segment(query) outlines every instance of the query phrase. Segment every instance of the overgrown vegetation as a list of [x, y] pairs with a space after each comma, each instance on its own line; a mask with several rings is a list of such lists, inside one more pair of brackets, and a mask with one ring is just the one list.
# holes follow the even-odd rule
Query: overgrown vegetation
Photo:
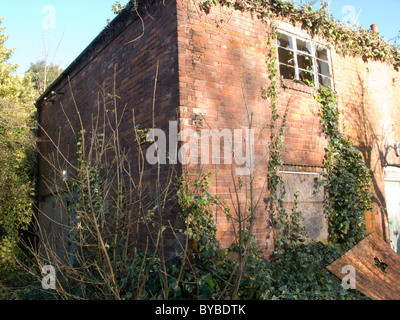
[[[220, 199], [210, 193], [210, 174], [204, 174], [193, 180], [176, 175], [172, 169], [167, 176], [162, 176], [158, 167], [156, 186], [146, 186], [144, 174], [146, 165], [143, 154], [146, 133], [133, 123], [137, 146], [138, 171], [133, 170], [123, 149], [119, 134], [120, 112], [115, 91], [104, 95], [104, 116], [108, 127], [80, 128], [81, 134], [77, 144], [77, 163], [53, 163], [55, 180], [45, 182], [52, 187], [54, 198], [67, 219], [55, 222], [61, 226], [60, 237], [55, 238], [37, 223], [38, 235], [42, 241], [39, 249], [28, 243], [29, 251], [25, 260], [21, 260], [30, 274], [23, 273], [23, 283], [38, 283], [37, 288], [18, 290], [3, 290], [6, 298], [109, 299], [322, 299], [365, 299], [360, 293], [342, 288], [340, 281], [325, 268], [365, 236], [364, 214], [371, 206], [369, 188], [370, 179], [362, 158], [353, 145], [338, 129], [339, 114], [334, 93], [322, 87], [317, 98], [321, 108], [321, 117], [325, 133], [329, 141], [326, 158], [326, 171], [324, 183], [329, 194], [329, 243], [314, 242], [308, 239], [301, 221], [302, 216], [296, 203], [290, 213], [285, 210], [283, 200], [286, 192], [279, 171], [281, 165], [288, 108], [281, 115], [278, 109], [277, 63], [273, 43], [277, 35], [273, 30], [269, 44], [270, 50], [267, 59], [267, 69], [271, 85], [261, 92], [271, 111], [270, 159], [268, 166], [271, 222], [275, 237], [275, 253], [271, 260], [266, 260], [257, 246], [252, 233], [256, 204], [255, 196], [250, 194], [243, 209], [239, 206], [234, 216]], [[203, 5], [208, 8], [218, 3], [258, 13], [263, 19], [272, 15], [295, 19], [317, 34], [333, 34], [330, 40], [356, 41], [351, 34], [345, 39], [339, 26], [331, 24], [331, 17], [322, 11], [311, 12], [307, 6], [300, 9], [285, 1], [238, 1], [206, 0]], [[16, 236], [13, 241], [17, 244], [19, 231], [30, 223], [29, 197], [17, 202], [24, 207], [8, 209], [6, 219], [0, 220], [1, 226], [14, 226], [6, 232]], [[214, 214], [216, 206], [221, 208], [229, 220], [239, 227], [230, 248], [222, 248], [218, 240]], [[58, 269], [56, 291], [42, 291], [39, 285], [42, 279], [41, 266], [50, 263]], [[19, 183], [17, 190], [25, 197], [32, 186], [21, 184], [21, 169], [25, 169], [26, 153], [24, 148], [19, 166], [11, 168], [18, 176], [7, 173], [7, 177]], [[4, 151], [20, 145], [12, 140], [21, 137], [20, 130], [10, 128], [10, 121], [6, 119], [6, 131], [12, 133], [12, 137], [4, 135]], [[367, 59], [399, 59], [390, 51], [378, 53], [360, 52]], [[174, 257], [166, 257], [167, 240], [172, 238], [177, 253]], [[181, 218], [179, 227], [164, 218], [173, 210]], [[238, 193], [246, 181], [238, 180]], [[349, 52], [354, 53], [358, 51], [348, 45]], [[149, 200], [148, 192], [157, 195]], [[252, 190], [252, 177], [247, 181]], [[117, 4], [116, 12], [124, 7]], [[93, 119], [93, 124], [99, 124], [98, 119]], [[368, 33], [369, 40], [376, 36]], [[107, 110], [105, 104], [114, 106]], [[79, 108], [75, 106], [80, 118]]]
[[30, 68], [27, 70], [26, 74], [30, 77], [34, 87], [37, 92], [39, 96], [44, 93], [47, 87], [61, 74], [63, 70], [58, 66], [53, 64], [47, 65], [46, 60], [41, 60], [31, 64]]
[[117, 15], [127, 8], [132, 12], [135, 14], [141, 13], [145, 12], [148, 8], [150, 8], [153, 3], [157, 2], [165, 4], [165, 0], [125, 0], [121, 3], [120, 1], [116, 1], [112, 7], [112, 9], [113, 13]]
[[3, 32], [4, 28], [0, 28], [0, 273], [8, 271], [15, 266], [15, 258], [18, 251], [18, 242], [21, 236], [21, 232], [27, 229], [30, 223], [32, 214], [33, 185], [32, 184], [35, 140], [32, 133], [34, 109], [34, 92], [28, 77], [22, 78], [13, 74], [18, 66], [8, 63], [14, 50], [5, 48], [6, 36]]
[[[276, 234], [276, 252], [270, 261], [264, 259], [251, 234], [245, 263], [241, 272], [240, 283], [236, 288], [236, 281], [239, 269], [237, 257], [243, 242], [234, 242], [230, 248], [222, 248], [216, 236], [217, 229], [213, 218], [216, 205], [226, 210], [227, 215], [231, 216], [221, 200], [209, 192], [211, 183], [209, 174], [204, 174], [193, 181], [185, 178], [176, 180], [170, 193], [168, 186], [161, 194], [175, 194], [173, 199], [182, 223], [181, 227], [176, 227], [167, 222], [158, 219], [157, 210], [168, 210], [165, 201], [169, 197], [160, 197], [161, 202], [145, 201], [146, 191], [139, 181], [135, 190], [130, 183], [134, 179], [129, 170], [124, 170], [129, 165], [117, 150], [118, 133], [115, 126], [112, 137], [106, 137], [99, 131], [91, 131], [89, 141], [83, 138], [78, 141], [78, 161], [75, 174], [69, 178], [69, 183], [56, 184], [55, 196], [59, 195], [60, 205], [70, 218], [71, 226], [65, 226], [60, 238], [48, 238], [43, 230], [38, 230], [44, 246], [43, 250], [32, 251], [35, 269], [30, 265], [31, 277], [24, 279], [39, 284], [43, 275], [39, 271], [44, 263], [50, 263], [57, 268], [57, 291], [29, 290], [11, 291], [12, 296], [21, 298], [94, 299], [295, 299], [366, 299], [359, 292], [343, 289], [339, 280], [325, 268], [344, 253], [344, 246], [337, 246], [333, 238], [330, 244], [310, 242], [301, 224], [301, 214], [296, 204], [289, 214], [282, 206], [282, 196], [278, 190], [281, 152], [275, 152], [275, 172], [269, 176], [277, 181], [273, 201], [279, 205], [273, 217]], [[168, 261], [161, 253], [164, 248], [159, 244], [166, 233], [173, 234], [178, 247], [178, 254]], [[136, 242], [130, 237], [143, 228], [153, 235], [148, 238], [148, 245], [144, 248], [129, 249]], [[275, 148], [281, 150], [283, 141], [284, 123], [280, 122], [272, 138], [280, 141]], [[116, 183], [107, 182], [107, 173], [120, 168], [121, 179]], [[145, 133], [141, 130], [137, 137], [139, 151]], [[108, 162], [101, 150], [113, 150]], [[61, 252], [53, 247], [54, 240], [60, 243]], [[123, 172], [129, 176], [128, 181], [122, 178]], [[112, 210], [114, 219], [107, 214], [107, 210]], [[56, 174], [61, 178], [64, 173], [60, 170]], [[176, 179], [171, 176], [165, 185]], [[271, 108], [272, 115], [276, 114], [276, 110]], [[273, 123], [280, 119], [275, 115]], [[245, 233], [249, 230], [244, 228], [240, 231]], [[106, 163], [112, 163], [111, 167], [107, 167]], [[105, 198], [105, 194], [114, 195]]]
[[112, 7], [112, 12], [113, 10], [114, 14], [118, 14], [125, 8], [129, 1], [124, 4], [123, 5], [120, 1], [116, 1], [116, 2]]
[[325, 88], [321, 88], [317, 97], [320, 107], [320, 114], [324, 132], [329, 143], [326, 150], [324, 184], [328, 192], [329, 235], [332, 242], [342, 245], [349, 249], [366, 237], [365, 222], [365, 214], [372, 209], [373, 196], [370, 190], [371, 186], [371, 177], [370, 170], [366, 168], [364, 160], [361, 154], [355, 147], [350, 139], [341, 133], [339, 119], [340, 114], [335, 93], [331, 89]]
[[[351, 141], [342, 135], [338, 129], [339, 113], [334, 93], [328, 88], [321, 88], [317, 97], [321, 107], [320, 115], [329, 144], [327, 151], [325, 180], [321, 185], [326, 185], [329, 196], [327, 211], [329, 216], [329, 230], [330, 240], [328, 244], [309, 242], [304, 229], [300, 224], [301, 216], [296, 204], [290, 214], [284, 208], [285, 187], [279, 173], [282, 162], [283, 141], [288, 109], [280, 116], [276, 104], [278, 88], [276, 79], [277, 65], [275, 50], [271, 40], [267, 43], [270, 49], [267, 59], [268, 72], [271, 83], [268, 89], [262, 89], [263, 98], [269, 101], [272, 117], [270, 143], [270, 158], [268, 166], [268, 174], [270, 197], [270, 212], [273, 224], [276, 253], [273, 259], [274, 263], [269, 269], [277, 280], [272, 290], [279, 293], [272, 295], [292, 299], [305, 299], [319, 295], [322, 299], [355, 298], [361, 298], [363, 295], [346, 292], [338, 286], [337, 282], [324, 268], [366, 236], [364, 214], [371, 209], [372, 199], [369, 189], [371, 181], [368, 170], [361, 155], [354, 147]], [[276, 27], [273, 19], [287, 19], [293, 23], [298, 23], [314, 36], [320, 34], [340, 52], [362, 55], [364, 60], [377, 59], [383, 60], [388, 59], [398, 67], [398, 51], [382, 40], [376, 41], [377, 35], [365, 30], [350, 30], [334, 21], [332, 16], [328, 14], [325, 2], [317, 12], [312, 10], [315, 0], [298, 9], [292, 2], [280, 1], [241, 1], [207, 0], [202, 3], [204, 9], [209, 10], [211, 6], [217, 4], [255, 13], [268, 24], [272, 32], [272, 40], [276, 40]], [[375, 39], [374, 44], [380, 46], [380, 50], [373, 48], [371, 54], [369, 39]], [[346, 192], [349, 185], [352, 186], [350, 192]]]
[[[267, 297], [273, 299], [365, 299], [363, 295], [357, 292], [344, 290], [335, 277], [326, 270], [327, 266], [338, 258], [359, 241], [365, 233], [365, 226], [361, 224], [352, 225], [353, 233], [345, 231], [340, 242], [333, 226], [343, 224], [348, 225], [363, 217], [366, 207], [361, 208], [357, 213], [341, 215], [341, 208], [337, 208], [336, 215], [341, 217], [342, 221], [330, 214], [330, 222], [329, 234], [331, 235], [329, 243], [316, 242], [310, 241], [302, 224], [302, 214], [297, 205], [298, 194], [294, 195], [296, 201], [290, 213], [284, 208], [284, 199], [286, 195], [285, 185], [279, 172], [282, 162], [282, 156], [284, 145], [284, 135], [286, 127], [288, 114], [288, 108], [280, 115], [276, 102], [278, 98], [277, 63], [275, 48], [272, 42], [276, 40], [276, 27], [273, 23], [269, 25], [272, 31], [268, 41], [269, 51], [267, 58], [267, 69], [271, 83], [268, 89], [262, 89], [262, 96], [268, 102], [271, 112], [270, 139], [269, 150], [268, 175], [270, 198], [270, 203], [269, 207], [274, 231], [275, 253], [272, 259], [268, 264], [268, 275], [271, 280]], [[332, 108], [337, 107], [333, 92], [326, 88], [321, 88], [318, 98], [321, 109], [321, 118], [324, 123], [331, 123], [333, 128], [337, 128], [331, 120], [326, 117], [323, 111], [327, 109], [327, 105]], [[334, 163], [326, 164], [330, 169], [324, 177], [336, 186], [342, 182], [334, 178], [333, 172], [338, 173], [344, 171]], [[357, 162], [357, 170], [367, 173], [364, 162], [355, 151], [347, 160]], [[336, 200], [330, 200], [329, 204], [345, 202], [346, 192], [336, 193]], [[322, 98], [324, 93], [334, 100], [332, 105]], [[367, 189], [369, 181], [365, 178], [363, 187]], [[345, 181], [354, 185], [355, 180]], [[337, 141], [330, 140], [333, 146]], [[339, 118], [339, 111], [335, 115]], [[321, 186], [326, 185], [321, 182]], [[342, 158], [339, 154], [338, 158]]]
[[[354, 55], [362, 57], [364, 61], [376, 60], [391, 63], [398, 70], [400, 66], [400, 51], [398, 47], [393, 45], [386, 41], [378, 34], [364, 28], [354, 28], [349, 26], [334, 19], [333, 15], [327, 11], [328, 2], [318, 0], [308, 1], [303, 5], [299, 7], [293, 1], [279, 0], [206, 0], [202, 2], [202, 6], [206, 11], [218, 4], [239, 10], [250, 12], [256, 14], [259, 18], [268, 22], [272, 19], [287, 21], [298, 25], [313, 36], [320, 36], [340, 53], [344, 55]], [[320, 6], [317, 10], [315, 7], [320, 2]]]

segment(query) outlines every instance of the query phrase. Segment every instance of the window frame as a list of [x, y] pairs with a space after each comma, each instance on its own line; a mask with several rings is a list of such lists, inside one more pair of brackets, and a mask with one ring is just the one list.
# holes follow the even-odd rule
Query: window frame
[[[311, 73], [314, 79], [314, 84], [316, 88], [320, 88], [320, 76], [329, 79], [330, 83], [330, 88], [334, 89], [334, 84], [333, 71], [331, 57], [331, 53], [330, 49], [326, 46], [316, 41], [311, 39], [304, 34], [304, 32], [292, 32], [282, 29], [278, 28], [277, 40], [276, 38], [279, 71], [281, 79], [289, 81], [294, 81], [303, 83], [307, 84], [305, 81], [301, 80], [300, 75], [301, 72]], [[294, 65], [289, 65], [285, 63], [280, 61], [279, 48], [289, 51], [293, 52], [294, 58]], [[306, 56], [311, 58], [313, 63], [312, 70], [307, 70], [299, 67], [299, 63], [298, 58], [299, 54], [301, 56]], [[290, 79], [282, 78], [281, 71], [281, 65], [294, 69], [295, 79]], [[279, 44], [279, 34], [283, 34], [291, 39], [292, 47], [294, 48], [285, 48]], [[310, 44], [311, 54], [304, 51], [298, 49], [298, 40], [303, 41]], [[324, 74], [319, 72], [318, 61], [328, 64], [329, 72], [330, 76]], [[317, 57], [317, 48], [323, 48], [326, 52], [327, 56], [327, 60], [324, 60]]]

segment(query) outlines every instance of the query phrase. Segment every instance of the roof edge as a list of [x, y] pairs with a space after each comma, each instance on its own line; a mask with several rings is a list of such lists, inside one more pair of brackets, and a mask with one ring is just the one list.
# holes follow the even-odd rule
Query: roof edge
[[36, 106], [39, 107], [44, 99], [62, 82], [85, 58], [95, 51], [95, 49], [104, 44], [107, 45], [114, 39], [115, 33], [122, 31], [121, 24], [125, 23], [132, 15], [132, 11], [140, 10], [139, 11], [145, 10], [157, 0], [137, 0], [133, 1], [131, 0], [121, 12], [106, 26], [86, 48], [80, 53], [78, 57], [73, 60], [69, 65], [47, 88], [40, 96], [36, 101]]

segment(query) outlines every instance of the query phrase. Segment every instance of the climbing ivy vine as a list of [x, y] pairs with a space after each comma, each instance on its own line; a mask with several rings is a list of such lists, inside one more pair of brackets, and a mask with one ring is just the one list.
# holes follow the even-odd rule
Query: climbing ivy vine
[[[320, 9], [314, 10], [313, 8], [317, 1], [311, 1], [298, 8], [293, 1], [275, 0], [204, 0], [201, 5], [206, 10], [210, 10], [212, 6], [220, 5], [255, 14], [271, 28], [270, 39], [267, 43], [270, 49], [267, 58], [268, 73], [271, 83], [268, 89], [262, 89], [263, 99], [269, 100], [272, 113], [272, 118], [270, 142], [270, 157], [268, 168], [269, 187], [271, 194], [271, 208], [274, 215], [274, 224], [281, 225], [279, 233], [286, 234], [282, 229], [287, 223], [288, 215], [283, 207], [283, 199], [285, 195], [285, 189], [278, 173], [282, 162], [283, 136], [286, 126], [288, 110], [281, 116], [278, 112], [276, 101], [278, 88], [276, 79], [277, 71], [277, 62], [275, 48], [271, 42], [271, 38], [276, 40], [276, 29], [275, 20], [282, 20], [297, 24], [314, 36], [319, 34], [340, 53], [345, 54], [360, 55], [366, 61], [373, 59], [384, 61], [390, 61], [397, 69], [400, 65], [400, 54], [398, 50], [374, 33], [361, 28], [356, 30], [337, 22], [327, 10], [327, 3], [322, 0]], [[322, 108], [320, 114], [324, 132], [329, 142], [329, 146], [326, 150], [324, 181], [329, 197], [328, 209], [330, 242], [352, 247], [365, 237], [365, 213], [372, 209], [372, 195], [370, 191], [371, 176], [360, 153], [351, 141], [339, 131], [339, 111], [335, 94], [332, 90], [325, 88], [320, 88], [317, 98]], [[280, 244], [278, 239], [278, 248]]]
[[322, 0], [320, 8], [315, 10], [314, 7], [318, 0], [311, 1], [299, 7], [293, 1], [277, 0], [206, 0], [201, 3], [203, 9], [208, 10], [214, 5], [220, 4], [220, 5], [233, 8], [237, 10], [250, 12], [257, 15], [260, 19], [274, 19], [286, 21], [298, 25], [303, 29], [307, 31], [313, 36], [321, 36], [340, 53], [344, 55], [350, 55], [361, 56], [364, 61], [378, 60], [391, 63], [397, 71], [400, 67], [400, 51], [398, 47], [391, 44], [386, 41], [378, 34], [364, 28], [354, 28], [346, 25], [334, 19], [333, 15], [327, 11], [328, 3]]
[[269, 48], [266, 61], [269, 78], [271, 82], [267, 89], [262, 88], [262, 98], [268, 102], [271, 112], [270, 136], [269, 151], [270, 156], [268, 164], [268, 188], [270, 192], [270, 199], [271, 223], [274, 231], [275, 251], [281, 249], [285, 242], [286, 228], [289, 216], [284, 207], [284, 198], [286, 193], [285, 186], [279, 173], [280, 168], [282, 164], [282, 156], [284, 141], [283, 137], [286, 128], [289, 109], [287, 107], [283, 115], [280, 115], [277, 105], [278, 94], [277, 69], [276, 47], [272, 45], [272, 41], [276, 41], [277, 35], [276, 27], [273, 23], [271, 26], [272, 30], [270, 37], [267, 44]]
[[351, 140], [343, 134], [340, 130], [339, 118], [340, 114], [336, 94], [332, 89], [321, 87], [317, 95], [317, 99], [320, 105], [320, 113], [323, 130], [328, 141], [328, 147], [326, 148], [324, 182], [328, 195], [329, 232], [330, 240], [334, 243], [346, 246], [350, 248], [366, 237], [365, 220], [365, 213], [372, 210], [372, 205], [373, 199], [370, 191], [371, 181], [371, 176], [370, 171], [365, 165], [364, 159], [361, 154], [355, 147]]

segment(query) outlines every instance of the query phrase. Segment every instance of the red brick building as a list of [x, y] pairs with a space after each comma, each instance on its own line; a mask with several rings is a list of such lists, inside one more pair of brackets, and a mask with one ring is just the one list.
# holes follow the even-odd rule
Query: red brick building
[[[119, 127], [121, 138], [128, 150], [134, 139], [132, 116], [134, 109], [135, 121], [143, 128], [151, 128], [153, 101], [155, 108], [155, 127], [169, 133], [170, 121], [178, 121], [180, 130], [191, 129], [199, 133], [205, 129], [247, 129], [251, 112], [254, 137], [254, 189], [260, 196], [254, 233], [261, 248], [269, 255], [274, 246], [269, 227], [268, 194], [265, 188], [269, 155], [271, 112], [260, 91], [269, 86], [266, 58], [270, 33], [266, 24], [250, 13], [219, 6], [214, 7], [207, 13], [199, 9], [199, 1], [180, 0], [150, 1], [146, 9], [138, 12], [127, 9], [117, 16], [48, 89], [38, 101], [41, 136], [46, 141], [41, 144], [41, 154], [46, 158], [56, 151], [49, 138], [56, 142], [65, 159], [73, 159], [75, 155], [74, 144], [80, 127], [75, 105], [82, 115], [82, 122], [90, 126], [97, 109], [99, 98], [107, 100], [115, 87], [121, 114], [125, 114]], [[314, 89], [296, 80], [309, 81], [331, 86], [338, 94], [343, 124], [373, 172], [374, 211], [366, 216], [367, 232], [376, 232], [389, 242], [389, 232], [397, 232], [388, 224], [387, 207], [387, 193], [395, 194], [400, 181], [395, 168], [400, 165], [399, 150], [395, 148], [400, 139], [400, 134], [397, 123], [400, 118], [399, 72], [390, 64], [378, 61], [366, 62], [360, 57], [344, 56], [336, 52], [321, 39], [311, 38], [305, 31], [286, 23], [279, 23], [276, 45], [280, 63], [278, 101], [279, 113], [289, 106], [288, 124], [284, 137], [283, 166], [280, 170], [287, 189], [286, 203], [293, 203], [293, 193], [300, 191], [299, 205], [304, 215], [307, 228], [314, 239], [323, 240], [328, 236], [323, 193], [315, 193], [314, 178], [323, 170], [326, 142], [322, 129]], [[188, 164], [189, 172], [194, 175], [201, 170], [212, 173], [212, 192], [220, 196], [232, 207], [237, 206], [233, 182], [232, 165], [222, 161], [198, 165], [193, 162]], [[232, 225], [221, 210], [216, 209], [218, 237], [223, 245], [229, 245], [233, 239]], [[48, 163], [40, 158], [39, 187], [40, 203], [51, 202], [51, 194], [44, 182], [50, 173]], [[396, 206], [391, 197], [389, 221], [392, 226], [396, 223]], [[151, 183], [154, 178], [154, 168], [149, 168], [146, 180]], [[246, 189], [238, 193], [242, 205], [246, 200]], [[137, 155], [131, 152], [133, 164]], [[185, 165], [178, 163], [179, 171]], [[242, 165], [233, 163], [235, 169]]]

